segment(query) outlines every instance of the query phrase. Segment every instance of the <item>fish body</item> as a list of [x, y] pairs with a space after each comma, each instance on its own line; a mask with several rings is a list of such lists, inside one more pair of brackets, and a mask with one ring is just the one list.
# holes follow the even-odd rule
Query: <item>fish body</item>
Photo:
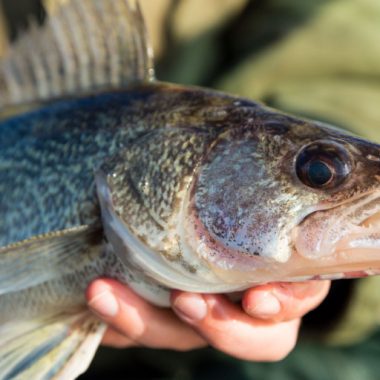
[[[38, 54], [33, 54], [23, 42], [1, 65], [0, 86], [0, 191], [0, 378], [73, 379], [87, 368], [106, 327], [86, 310], [84, 292], [90, 281], [98, 276], [109, 276], [125, 282], [139, 294], [157, 305], [168, 306], [170, 289], [215, 293], [230, 293], [264, 282], [365, 276], [378, 273], [380, 268], [380, 146], [330, 126], [284, 114], [252, 101], [206, 89], [161, 83], [153, 79], [150, 55], [137, 5], [134, 1], [101, 2], [96, 0], [71, 0], [50, 18], [50, 24], [32, 39]], [[94, 20], [107, 32], [120, 27], [119, 39], [106, 38], [100, 44]], [[24, 74], [19, 56], [30, 62], [32, 74]], [[56, 56], [44, 55], [45, 49], [57, 45], [61, 48]], [[79, 26], [73, 22], [80, 14], [88, 20]], [[115, 18], [98, 18], [108, 10]], [[30, 111], [15, 112], [21, 104]]]

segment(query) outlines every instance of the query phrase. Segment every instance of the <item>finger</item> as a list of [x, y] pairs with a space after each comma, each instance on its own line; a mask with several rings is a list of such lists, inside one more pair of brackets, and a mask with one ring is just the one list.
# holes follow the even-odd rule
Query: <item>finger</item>
[[276, 283], [268, 284], [249, 289], [243, 294], [242, 305], [246, 313], [256, 318], [277, 321], [284, 321], [302, 317], [307, 313], [315, 308], [321, 303], [328, 293], [330, 286], [330, 281], [307, 281], [309, 282], [291, 283]]
[[293, 348], [296, 342], [300, 319], [279, 323], [274, 323], [255, 319], [246, 314], [240, 307], [227, 300], [224, 296], [216, 295], [203, 295], [187, 293], [177, 291], [172, 294], [172, 302], [173, 308], [179, 317], [191, 325], [214, 347], [235, 357], [247, 360], [266, 361], [282, 360]]
[[[163, 348], [181, 350], [187, 350], [200, 347], [205, 346], [206, 342], [189, 326], [185, 323], [179, 320], [171, 310], [153, 306], [141, 298], [137, 295], [125, 285], [110, 279], [98, 279], [91, 283], [87, 290], [88, 305], [92, 310], [115, 330], [128, 339], [136, 343], [154, 348]], [[112, 333], [110, 333], [106, 339], [107, 344], [117, 346], [124, 343]], [[128, 345], [128, 340], [124, 342]]]
[[106, 346], [109, 346], [117, 348], [126, 348], [131, 347], [138, 346], [138, 343], [135, 342], [124, 335], [117, 331], [112, 328], [108, 328], [102, 340], [102, 344]]

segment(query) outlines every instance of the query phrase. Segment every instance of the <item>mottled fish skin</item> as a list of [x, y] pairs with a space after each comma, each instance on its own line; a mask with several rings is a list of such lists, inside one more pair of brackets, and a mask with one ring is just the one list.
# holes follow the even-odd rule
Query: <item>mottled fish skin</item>
[[[0, 212], [3, 217], [0, 222], [0, 246], [24, 239], [36, 235], [79, 225], [90, 224], [100, 219], [94, 184], [94, 171], [105, 159], [117, 154], [143, 136], [154, 130], [163, 129], [164, 134], [169, 133], [170, 129], [179, 128], [196, 135], [209, 136], [215, 135], [217, 129], [225, 128], [227, 124], [232, 122], [228, 110], [235, 105], [236, 98], [198, 89], [188, 89], [170, 85], [157, 84], [143, 86], [132, 90], [101, 94], [75, 99], [57, 101], [35, 111], [8, 119], [0, 123]], [[158, 140], [153, 144], [157, 147], [168, 142]], [[250, 107], [254, 109], [258, 106], [253, 102]]]

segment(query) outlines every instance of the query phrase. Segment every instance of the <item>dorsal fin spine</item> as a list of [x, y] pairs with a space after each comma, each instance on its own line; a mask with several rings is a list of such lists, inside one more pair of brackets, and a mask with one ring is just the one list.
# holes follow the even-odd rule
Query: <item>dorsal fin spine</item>
[[85, 31], [77, 26], [84, 20], [86, 16], [83, 10], [83, 4], [81, 3], [75, 2], [75, 8], [77, 12], [73, 11], [71, 16], [68, 17], [69, 27], [73, 42], [74, 42], [74, 50], [79, 51], [85, 52], [85, 54], [78, 54], [78, 63], [80, 75], [79, 80], [83, 88], [88, 88], [91, 83], [91, 79], [89, 69], [90, 65], [89, 52], [89, 47], [84, 35]]
[[[28, 47], [29, 55], [33, 69], [33, 71], [35, 78], [35, 84], [38, 92], [38, 96], [42, 98], [46, 97], [48, 94], [48, 90], [46, 86], [47, 81], [46, 72], [46, 68], [43, 62], [43, 55], [39, 54], [35, 54], [33, 51], [33, 47], [29, 45]], [[38, 33], [38, 29], [37, 25], [33, 22], [30, 32], [32, 34], [37, 38]]]
[[0, 62], [0, 108], [27, 102], [33, 102], [60, 97], [65, 97], [102, 89], [107, 89], [124, 86], [136, 81], [149, 81], [154, 78], [152, 52], [148, 42], [141, 12], [137, 0], [44, 0], [47, 6], [48, 16], [44, 26], [38, 27], [33, 23], [29, 32], [20, 38], [10, 49], [9, 53]]

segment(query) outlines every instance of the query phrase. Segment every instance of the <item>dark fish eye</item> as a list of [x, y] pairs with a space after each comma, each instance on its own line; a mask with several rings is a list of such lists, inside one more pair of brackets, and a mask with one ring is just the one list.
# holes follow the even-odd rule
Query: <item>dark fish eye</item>
[[307, 174], [309, 183], [310, 183], [317, 187], [324, 186], [330, 182], [330, 181], [333, 177], [333, 172], [326, 163], [322, 161], [317, 159], [317, 160], [309, 162], [307, 170]]
[[350, 158], [348, 152], [337, 142], [320, 140], [303, 147], [297, 156], [295, 164], [296, 174], [303, 184], [309, 187], [317, 189], [330, 189], [338, 186], [344, 181], [350, 172]]

